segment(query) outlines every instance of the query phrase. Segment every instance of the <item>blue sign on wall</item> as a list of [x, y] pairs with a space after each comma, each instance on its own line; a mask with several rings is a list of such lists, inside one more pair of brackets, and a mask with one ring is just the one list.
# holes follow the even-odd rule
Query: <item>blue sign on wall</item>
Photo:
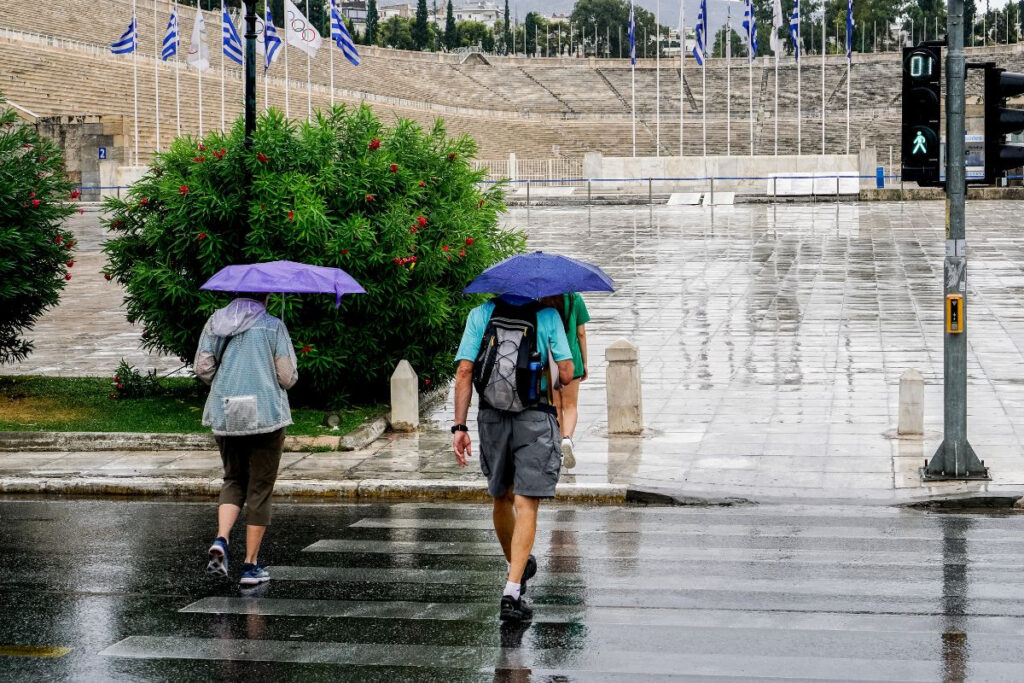
[[107, 148], [102, 146], [98, 148], [98, 160], [107, 160]]

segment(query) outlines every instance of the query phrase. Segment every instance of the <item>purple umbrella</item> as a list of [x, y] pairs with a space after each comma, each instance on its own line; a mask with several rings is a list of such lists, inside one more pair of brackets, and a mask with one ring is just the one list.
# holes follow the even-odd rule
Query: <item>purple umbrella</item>
[[270, 262], [227, 266], [219, 271], [201, 286], [201, 290], [262, 293], [335, 293], [337, 308], [343, 294], [362, 294], [366, 291], [349, 275], [341, 269], [310, 265], [288, 261]]

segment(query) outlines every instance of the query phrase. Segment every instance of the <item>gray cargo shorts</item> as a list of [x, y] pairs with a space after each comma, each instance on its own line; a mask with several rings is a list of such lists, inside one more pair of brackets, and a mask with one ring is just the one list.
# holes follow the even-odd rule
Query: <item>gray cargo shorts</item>
[[527, 410], [517, 414], [482, 407], [478, 415], [481, 468], [488, 481], [488, 493], [495, 498], [504, 496], [513, 485], [516, 494], [534, 498], [554, 498], [561, 465], [560, 431], [555, 416], [539, 410]]

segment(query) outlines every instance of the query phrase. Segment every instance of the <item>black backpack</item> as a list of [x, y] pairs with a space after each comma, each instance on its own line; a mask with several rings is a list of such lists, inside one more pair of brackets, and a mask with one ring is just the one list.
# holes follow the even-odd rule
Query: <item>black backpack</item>
[[545, 402], [546, 398], [541, 391], [541, 381], [542, 371], [537, 336], [537, 314], [542, 307], [537, 301], [521, 306], [511, 305], [499, 299], [494, 301], [495, 307], [485, 331], [474, 367], [473, 383], [481, 399], [482, 406], [512, 413], [518, 413]]

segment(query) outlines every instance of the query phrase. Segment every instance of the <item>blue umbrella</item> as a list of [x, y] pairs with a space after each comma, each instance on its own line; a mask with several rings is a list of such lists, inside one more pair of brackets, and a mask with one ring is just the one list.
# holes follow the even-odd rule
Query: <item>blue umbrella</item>
[[556, 254], [537, 252], [513, 256], [487, 269], [463, 290], [463, 294], [486, 293], [515, 295], [536, 299], [571, 292], [614, 291], [613, 281], [597, 266]]
[[262, 293], [330, 293], [335, 295], [337, 308], [343, 294], [358, 294], [366, 292], [349, 274], [337, 268], [317, 266], [288, 261], [269, 262], [227, 266], [219, 271], [199, 288], [203, 290]]

